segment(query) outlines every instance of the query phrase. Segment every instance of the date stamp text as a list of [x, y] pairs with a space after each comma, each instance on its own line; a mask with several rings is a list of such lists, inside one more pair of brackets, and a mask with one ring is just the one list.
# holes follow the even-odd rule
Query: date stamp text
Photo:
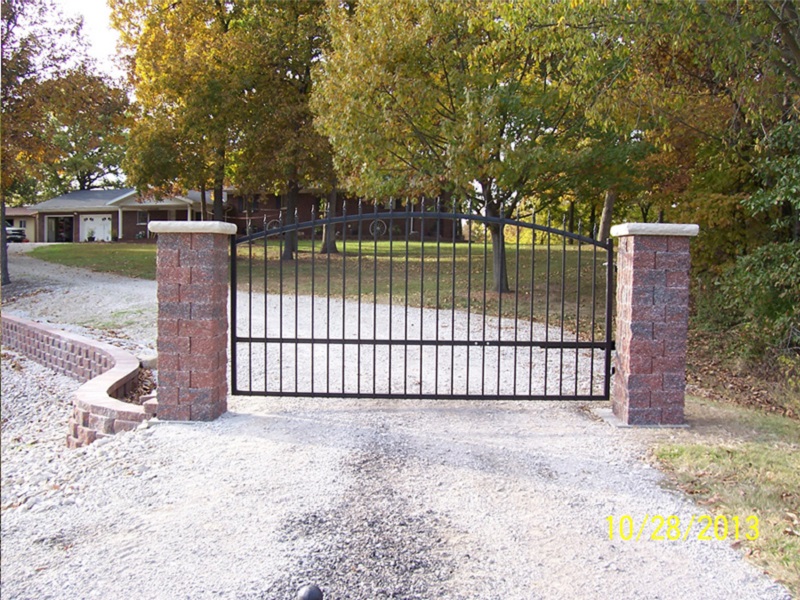
[[685, 541], [693, 537], [700, 541], [709, 541], [714, 540], [725, 541], [756, 540], [759, 536], [759, 521], [757, 516], [751, 515], [746, 517], [719, 515], [715, 516], [703, 515], [693, 515], [687, 520], [674, 515], [667, 516], [646, 514], [640, 519], [627, 515], [606, 517], [609, 540], [636, 541]]

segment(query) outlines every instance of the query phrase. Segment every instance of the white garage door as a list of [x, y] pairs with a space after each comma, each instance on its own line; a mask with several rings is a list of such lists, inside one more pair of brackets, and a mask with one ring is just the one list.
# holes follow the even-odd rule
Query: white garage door
[[112, 225], [112, 214], [98, 214], [96, 215], [82, 215], [80, 226], [80, 241], [88, 241], [88, 238], [93, 236], [95, 241], [111, 241]]

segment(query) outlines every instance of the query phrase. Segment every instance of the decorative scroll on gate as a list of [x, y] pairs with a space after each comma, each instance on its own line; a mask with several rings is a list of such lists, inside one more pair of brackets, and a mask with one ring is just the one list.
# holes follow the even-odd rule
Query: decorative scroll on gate
[[[231, 252], [231, 353], [233, 394], [262, 396], [455, 399], [555, 399], [600, 400], [609, 398], [612, 349], [613, 246], [586, 235], [535, 223], [535, 217], [507, 219], [408, 205], [405, 209], [379, 212], [377, 205], [367, 210], [360, 202], [357, 211], [303, 222], [263, 224], [264, 230], [233, 241]], [[335, 228], [338, 253], [321, 253], [324, 228]], [[506, 243], [492, 244], [493, 229]]]

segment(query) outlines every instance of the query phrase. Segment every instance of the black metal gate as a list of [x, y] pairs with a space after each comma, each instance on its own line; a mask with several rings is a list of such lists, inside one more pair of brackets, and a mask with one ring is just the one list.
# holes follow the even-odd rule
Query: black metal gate
[[[613, 246], [582, 234], [535, 223], [535, 217], [505, 219], [408, 204], [405, 209], [384, 211], [358, 203], [357, 211], [319, 219], [313, 211], [309, 222], [263, 223], [263, 230], [233, 241], [231, 251], [231, 353], [233, 394], [302, 397], [462, 399], [555, 399], [602, 400], [610, 397]], [[322, 253], [324, 227], [334, 229], [337, 253]], [[505, 240], [503, 245], [493, 245], [492, 228]], [[506, 266], [498, 278], [495, 263]], [[496, 252], [506, 255], [495, 262]]]

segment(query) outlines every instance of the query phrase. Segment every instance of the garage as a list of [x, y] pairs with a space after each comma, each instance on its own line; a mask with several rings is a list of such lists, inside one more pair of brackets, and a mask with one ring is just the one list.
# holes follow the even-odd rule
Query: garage
[[80, 216], [80, 241], [105, 241], [110, 242], [112, 239], [112, 214], [89, 214]]

